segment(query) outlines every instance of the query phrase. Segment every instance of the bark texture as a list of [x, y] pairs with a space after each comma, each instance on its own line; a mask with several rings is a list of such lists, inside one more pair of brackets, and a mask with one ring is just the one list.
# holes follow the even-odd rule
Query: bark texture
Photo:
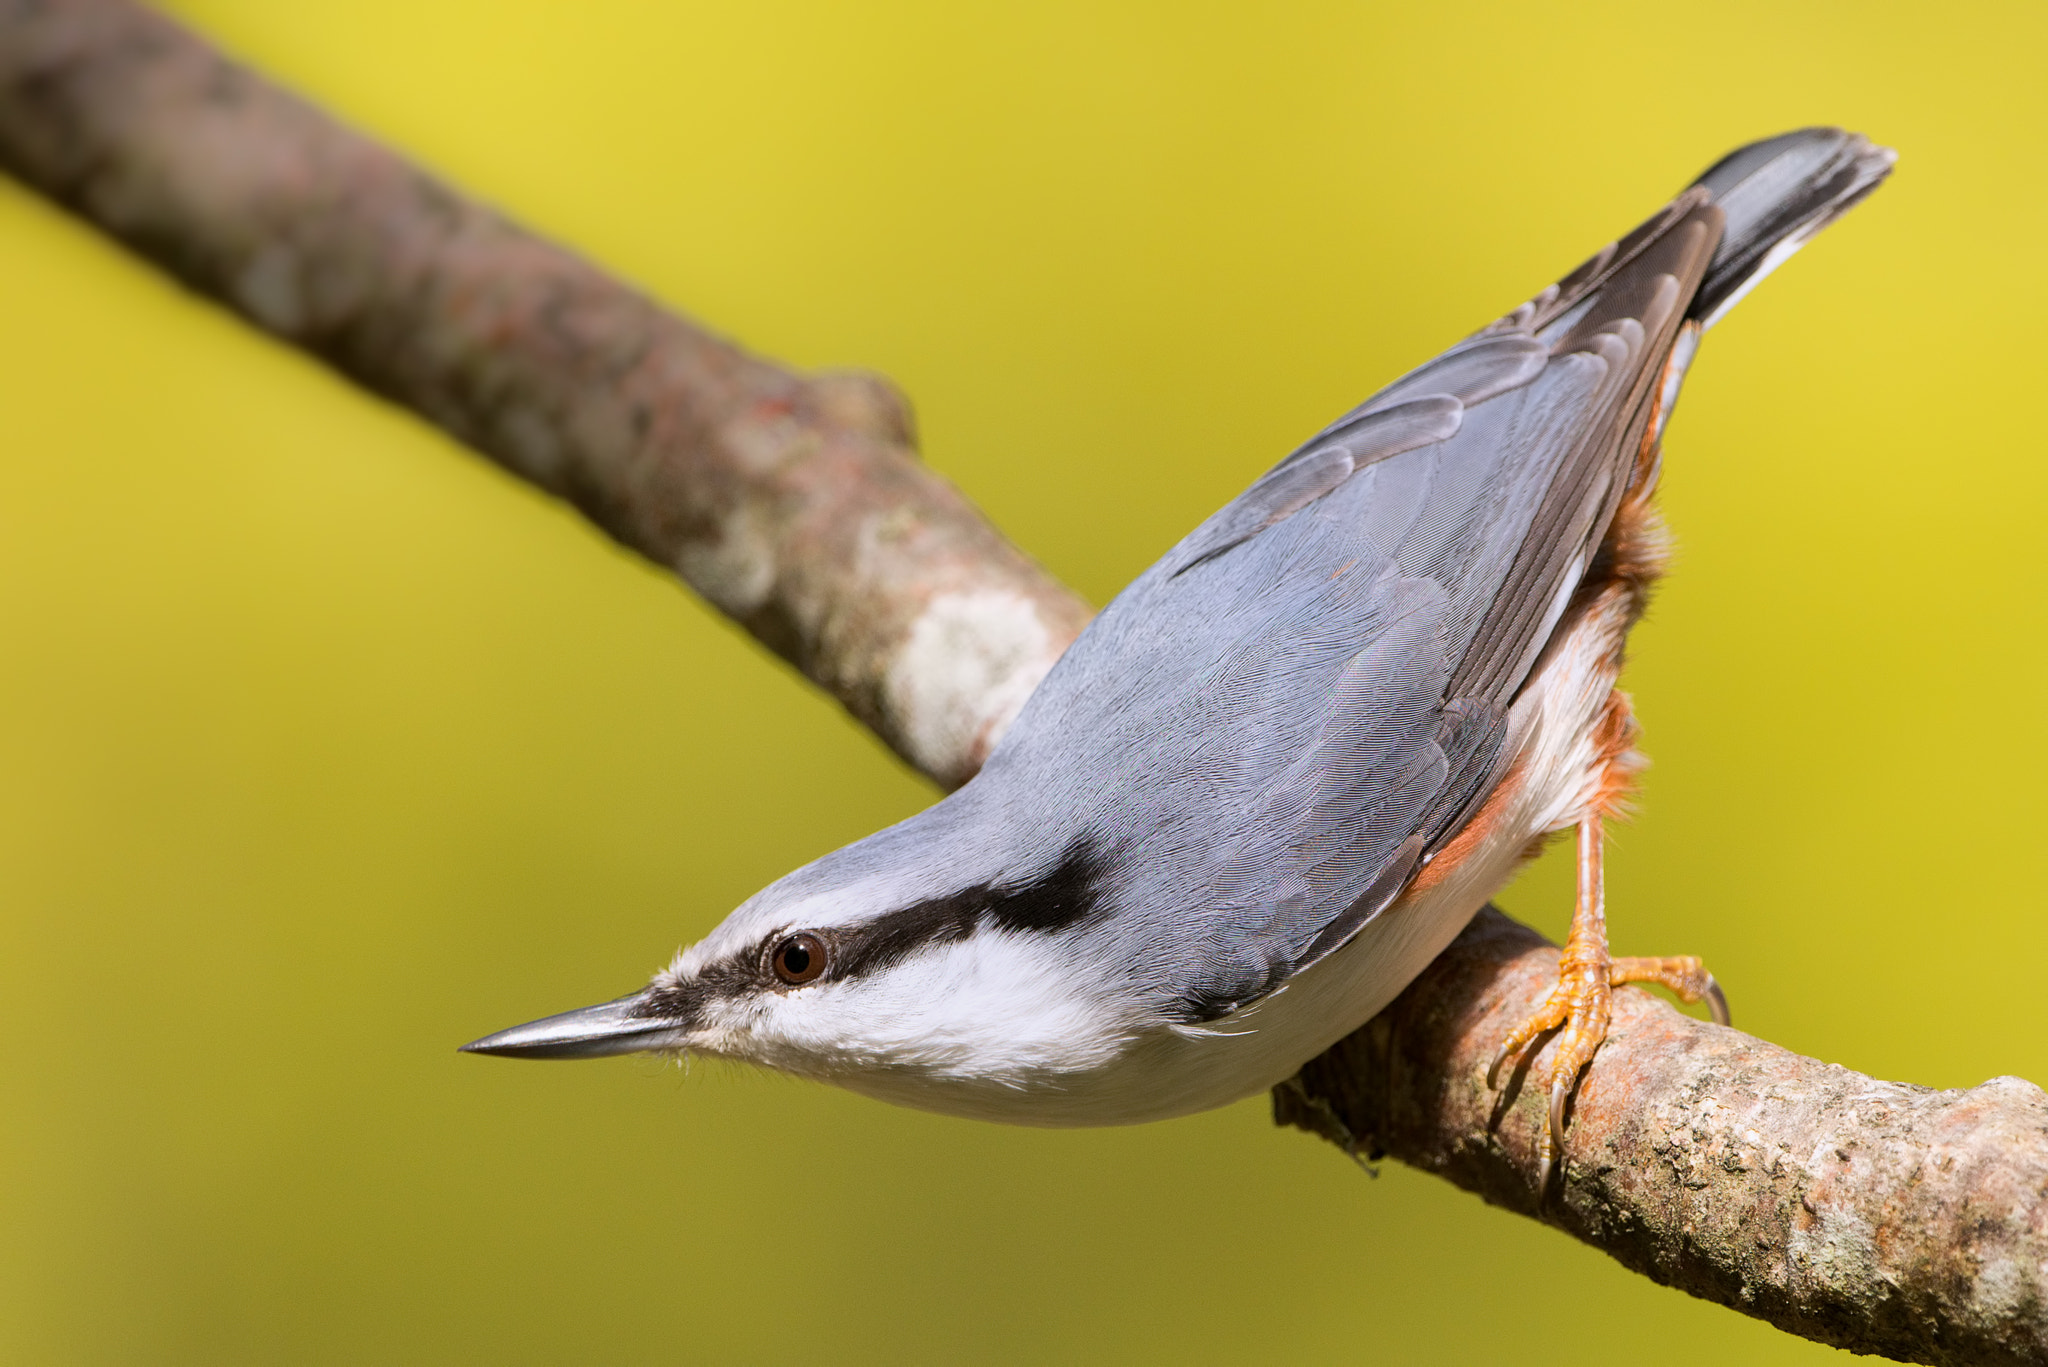
[[519, 477], [571, 502], [609, 535], [674, 572], [841, 701], [912, 764], [950, 787], [972, 776], [997, 734], [1089, 618], [1088, 608], [994, 530], [952, 486], [917, 462], [908, 407], [887, 382], [866, 374], [799, 375], [750, 355], [453, 191], [222, 56], [163, 17], [119, 0], [0, 0], [0, 166], [252, 322], [435, 423]]
[[1617, 990], [1612, 1030], [1578, 1090], [1559, 1171], [1539, 1193], [1537, 1143], [1548, 1103], [1540, 1088], [1522, 1088], [1532, 1054], [1497, 1093], [1485, 1084], [1493, 1049], [1556, 983], [1558, 951], [1540, 936], [1490, 908], [1391, 1007], [1275, 1091], [1275, 1119], [1328, 1137], [1363, 1158], [1387, 1156], [1441, 1176], [1497, 1205], [1547, 1221], [1653, 1279], [1836, 1347], [1930, 1364], [2048, 1362], [2048, 1093], [2021, 1079], [2002, 1076], [1965, 1091], [1940, 1091], [1874, 1079], [1682, 1014], [1640, 989]]
[[[615, 539], [671, 569], [845, 704], [915, 766], [949, 787], [970, 777], [1032, 688], [1089, 618], [1088, 609], [994, 531], [954, 489], [916, 463], [907, 407], [879, 378], [797, 374], [749, 355], [459, 195], [225, 59], [181, 28], [124, 0], [0, 0], [0, 166], [259, 326], [436, 423], [522, 479], [572, 502]], [[1393, 1007], [1275, 1093], [1277, 1116], [1363, 1153], [1387, 1153], [1571, 1233], [1646, 1275], [1827, 1343], [1927, 1363], [2048, 1363], [2048, 1097], [2017, 1078], [1948, 1093], [1876, 1081], [1686, 1017], [1638, 991], [1618, 993], [1613, 1031], [1582, 1086], [1560, 1178], [1546, 1194], [1534, 1189], [1539, 1097], [1504, 1101], [1483, 1086], [1489, 1051], [1554, 981], [1556, 951], [1490, 910]]]

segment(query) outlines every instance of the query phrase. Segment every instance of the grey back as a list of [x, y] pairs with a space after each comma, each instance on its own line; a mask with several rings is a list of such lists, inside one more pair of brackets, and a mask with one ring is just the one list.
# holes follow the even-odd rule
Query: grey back
[[1041, 685], [979, 777], [933, 809], [796, 875], [798, 883], [891, 876], [905, 898], [943, 896], [961, 889], [1074, 888], [1075, 914], [1058, 927], [1094, 962], [1127, 965], [1131, 990], [1186, 1021], [1210, 1020], [1261, 996], [1345, 941], [1403, 890], [1425, 858], [1453, 836], [1498, 780], [1507, 757], [1507, 712], [1557, 625], [1632, 477], [1672, 346], [1710, 280], [1722, 300], [1737, 292], [1777, 240], [1816, 230], [1882, 178], [1868, 142], [1836, 130], [1806, 130], [1737, 153], [1646, 223], [1505, 319], [1398, 380], [1288, 456], [1179, 544], [1113, 601]]

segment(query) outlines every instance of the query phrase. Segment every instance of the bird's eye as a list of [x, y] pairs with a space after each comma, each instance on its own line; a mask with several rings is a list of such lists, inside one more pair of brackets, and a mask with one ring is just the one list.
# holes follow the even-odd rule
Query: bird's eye
[[799, 985], [813, 981], [825, 971], [827, 954], [819, 938], [809, 934], [798, 934], [785, 939], [775, 946], [770, 957], [774, 973], [784, 984]]

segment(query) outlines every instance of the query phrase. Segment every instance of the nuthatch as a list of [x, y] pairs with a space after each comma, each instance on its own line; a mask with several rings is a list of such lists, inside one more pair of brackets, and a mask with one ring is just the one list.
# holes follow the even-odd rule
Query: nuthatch
[[1105, 608], [1040, 685], [977, 777], [924, 812], [771, 883], [634, 995], [506, 1030], [464, 1047], [475, 1052], [550, 1059], [657, 1050], [740, 1059], [929, 1110], [1046, 1127], [1140, 1122], [1212, 1108], [1269, 1089], [1389, 1004], [1550, 833], [1577, 827], [1578, 898], [1555, 993], [1502, 1044], [1498, 1064], [1558, 1026], [1544, 1157], [1562, 1140], [1565, 1100], [1606, 1034], [1614, 986], [1651, 981], [1727, 1012], [1698, 958], [1612, 958], [1602, 899], [1602, 822], [1616, 815], [1640, 763], [1628, 698], [1615, 688], [1625, 639], [1661, 566], [1662, 532], [1651, 503], [1666, 418], [1701, 334], [1765, 274], [1880, 183], [1895, 156], [1851, 132], [1810, 128], [1738, 149], [1643, 224], [1521, 307], [1388, 386], [1305, 443], [1184, 539]]

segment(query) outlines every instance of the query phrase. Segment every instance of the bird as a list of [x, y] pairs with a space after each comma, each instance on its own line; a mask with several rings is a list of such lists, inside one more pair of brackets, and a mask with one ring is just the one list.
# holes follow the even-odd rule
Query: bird
[[1617, 686], [1626, 638], [1666, 560], [1666, 538], [1654, 504], [1666, 421], [1702, 336], [1763, 277], [1885, 180], [1896, 154], [1844, 129], [1806, 128], [1737, 148], [1633, 230], [1521, 305], [1380, 390], [1307, 440], [1167, 552], [1095, 617], [1034, 691], [977, 776], [919, 813], [772, 882], [628, 996], [504, 1030], [461, 1047], [469, 1053], [558, 1060], [641, 1052], [738, 1060], [927, 1111], [1052, 1128], [1149, 1122], [1215, 1108], [1270, 1089], [1387, 1006], [1551, 837], [1576, 832], [1577, 896], [1554, 992], [1501, 1042], [1493, 1070], [1554, 1031], [1543, 1169], [1564, 1149], [1567, 1102], [1604, 1038], [1617, 986], [1658, 983], [1728, 1021], [1725, 995], [1697, 957], [1616, 958], [1608, 947], [1602, 874], [1605, 825], [1623, 816], [1641, 758], [1630, 700]]

